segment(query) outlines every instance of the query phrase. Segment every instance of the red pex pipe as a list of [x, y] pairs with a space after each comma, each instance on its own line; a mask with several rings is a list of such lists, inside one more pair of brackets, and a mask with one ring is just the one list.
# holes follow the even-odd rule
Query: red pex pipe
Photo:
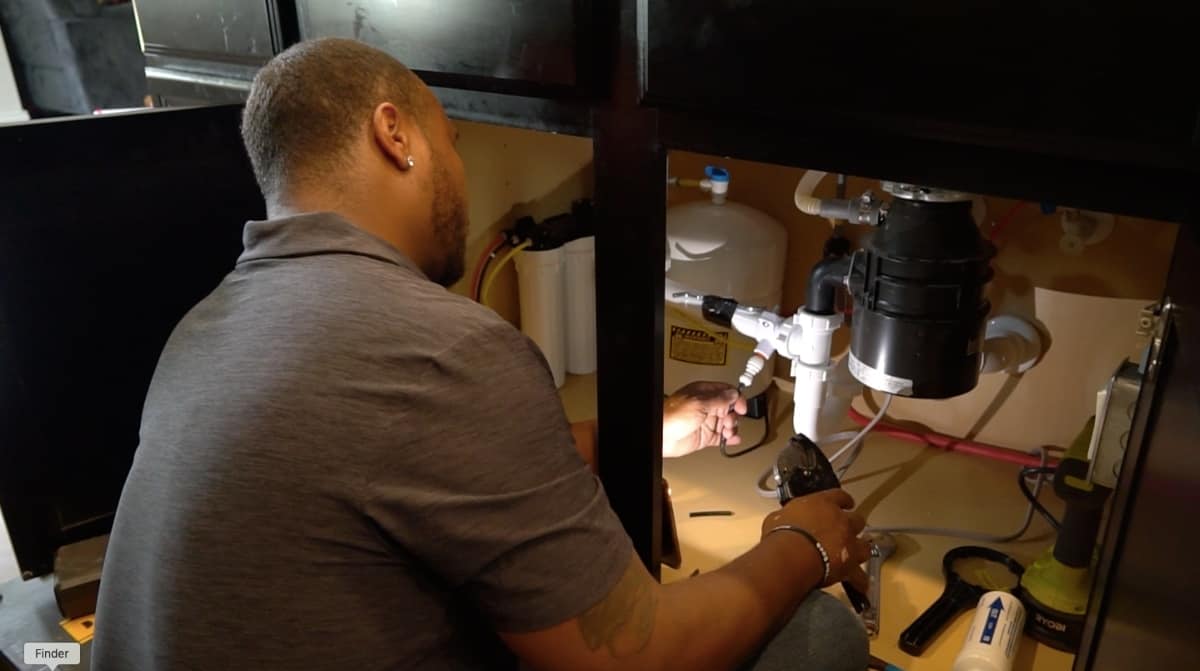
[[[872, 431], [905, 441], [929, 445], [950, 451], [1018, 465], [1036, 467], [1042, 465], [1040, 457], [999, 446], [948, 436], [937, 432], [918, 433], [881, 420]], [[848, 412], [849, 417], [858, 425], [865, 426], [871, 419], [851, 407]], [[1047, 458], [1046, 466], [1058, 466], [1059, 459]]]

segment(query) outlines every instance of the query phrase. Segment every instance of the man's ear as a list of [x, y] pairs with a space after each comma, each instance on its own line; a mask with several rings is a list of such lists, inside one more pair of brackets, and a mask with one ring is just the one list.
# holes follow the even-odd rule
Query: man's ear
[[371, 122], [373, 139], [385, 156], [401, 171], [407, 171], [413, 167], [414, 143], [416, 139], [416, 126], [408, 115], [403, 113], [391, 103], [386, 102], [380, 104], [374, 109]]

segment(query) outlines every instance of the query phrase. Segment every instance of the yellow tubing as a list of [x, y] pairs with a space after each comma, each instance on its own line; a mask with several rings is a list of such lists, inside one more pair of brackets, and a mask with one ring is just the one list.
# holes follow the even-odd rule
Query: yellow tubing
[[512, 248], [503, 256], [498, 261], [485, 278], [481, 288], [480, 297], [480, 304], [487, 306], [490, 291], [495, 279], [506, 263], [512, 259], [518, 253], [530, 246], [533, 242], [527, 240]]

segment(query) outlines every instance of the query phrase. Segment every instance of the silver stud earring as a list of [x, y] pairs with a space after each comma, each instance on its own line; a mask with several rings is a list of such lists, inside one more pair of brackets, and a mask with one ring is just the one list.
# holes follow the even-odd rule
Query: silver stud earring
[[415, 166], [415, 162], [414, 158], [410, 155], [409, 155], [406, 160], [409, 168], [413, 168]]

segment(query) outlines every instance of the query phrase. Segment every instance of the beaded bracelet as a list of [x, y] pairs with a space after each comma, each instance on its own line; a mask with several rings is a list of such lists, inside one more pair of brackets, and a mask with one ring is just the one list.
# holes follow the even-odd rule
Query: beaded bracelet
[[827, 583], [829, 579], [831, 571], [831, 564], [829, 556], [826, 550], [820, 542], [808, 531], [797, 526], [787, 524], [783, 524], [773, 527], [768, 531], [768, 535], [777, 531], [790, 531], [801, 535], [808, 539], [814, 546], [820, 555], [823, 565], [824, 574], [821, 583], [823, 585]]

